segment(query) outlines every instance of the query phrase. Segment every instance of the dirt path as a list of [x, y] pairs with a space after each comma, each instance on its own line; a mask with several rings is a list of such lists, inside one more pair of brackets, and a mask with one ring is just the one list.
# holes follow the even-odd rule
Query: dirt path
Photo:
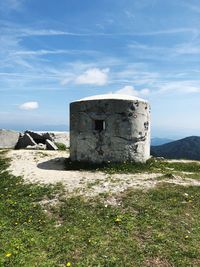
[[49, 184], [54, 184], [61, 182], [69, 193], [79, 194], [83, 194], [87, 196], [93, 196], [102, 193], [110, 192], [115, 193], [123, 191], [130, 187], [146, 189], [156, 186], [159, 183], [164, 181], [166, 182], [185, 185], [200, 185], [200, 180], [190, 179], [183, 179], [177, 175], [173, 178], [161, 180], [158, 178], [163, 174], [155, 173], [127, 174], [115, 174], [109, 175], [102, 172], [78, 171], [69, 171], [65, 170], [65, 159], [70, 155], [65, 151], [45, 151], [23, 150], [8, 150], [8, 157], [11, 158], [11, 164], [8, 171], [15, 175], [24, 177], [25, 182]]

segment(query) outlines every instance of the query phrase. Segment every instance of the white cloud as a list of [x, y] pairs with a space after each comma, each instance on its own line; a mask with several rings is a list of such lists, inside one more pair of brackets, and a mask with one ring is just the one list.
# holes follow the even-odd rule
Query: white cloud
[[139, 86], [146, 87], [148, 84], [148, 87], [155, 83], [160, 77], [160, 74], [156, 72], [153, 72], [145, 71], [146, 65], [144, 64], [136, 66], [135, 66], [131, 64], [126, 64], [128, 65], [124, 65], [122, 70], [120, 70], [112, 75], [113, 77], [113, 81], [116, 83], [133, 84]]
[[52, 55], [61, 54], [68, 54], [73, 55], [82, 54], [95, 55], [99, 53], [93, 50], [62, 50], [58, 49], [54, 50], [47, 50], [43, 49], [41, 50], [17, 50], [12, 52], [11, 54], [16, 56], [38, 56], [49, 55], [54, 54]]
[[107, 84], [108, 80], [108, 74], [109, 70], [108, 68], [104, 69], [94, 68], [90, 68], [92, 69], [89, 69], [75, 79], [75, 83], [80, 84], [88, 84], [101, 86]]
[[65, 85], [72, 81], [72, 78], [68, 77], [66, 78], [65, 78], [60, 81], [60, 85], [64, 86]]
[[150, 93], [149, 89], [145, 88], [141, 90], [137, 90], [132, 86], [124, 86], [124, 87], [114, 92], [118, 94], [123, 94], [127, 95], [136, 96], [148, 95]]
[[165, 46], [155, 46], [142, 44], [135, 42], [131, 44], [128, 45], [129, 51], [133, 54], [139, 58], [156, 59], [160, 59], [164, 53], [168, 55], [168, 57], [164, 59], [167, 60], [174, 60], [174, 57], [186, 55], [191, 55], [200, 54], [200, 45], [199, 41], [195, 42], [192, 38], [192, 42], [182, 43], [180, 43], [177, 45], [169, 47]]
[[24, 36], [48, 36], [65, 35], [75, 35], [72, 33], [66, 32], [58, 30], [50, 29], [37, 29], [27, 28], [23, 28], [25, 29], [18, 30], [18, 35], [23, 37]]
[[168, 93], [168, 92], [172, 94], [173, 93], [182, 93], [180, 94], [187, 93], [185, 94], [194, 93], [200, 93], [200, 86], [199, 81], [191, 80], [188, 80], [184, 81], [169, 81], [163, 84], [160, 84], [160, 87], [159, 92], [162, 93]]
[[170, 29], [160, 30], [156, 31], [142, 32], [135, 31], [137, 32], [124, 32], [114, 33], [98, 32], [94, 31], [90, 32], [73, 32], [63, 31], [51, 29], [23, 29], [22, 34], [22, 36], [33, 36], [60, 35], [64, 35], [84, 37], [99, 36], [105, 36], [109, 37], [116, 36], [149, 36], [178, 34], [186, 33], [190, 33], [196, 36], [197, 34], [198, 36], [199, 32], [198, 28], [172, 28]]
[[147, 88], [145, 88], [141, 90], [138, 92], [142, 95], [148, 95], [150, 92], [151, 91]]
[[154, 35], [166, 35], [184, 33], [188, 33], [186, 32], [191, 33], [197, 35], [199, 32], [200, 31], [196, 28], [173, 28], [169, 29], [155, 31], [143, 32], [142, 32], [137, 35], [148, 35], [146, 36], [151, 35], [149, 36]]
[[181, 55], [188, 54], [188, 55], [191, 54], [200, 54], [200, 48], [199, 44], [189, 43], [185, 43], [187, 44], [182, 44], [176, 47], [175, 50], [176, 53]]
[[68, 51], [66, 50], [53, 50], [55, 51], [51, 50], [53, 51], [49, 50], [38, 50], [34, 51], [28, 50], [20, 50], [22, 51], [17, 51], [13, 52], [13, 55], [31, 56], [33, 55], [34, 57], [34, 55], [39, 56], [51, 54], [59, 54], [68, 53]]
[[175, 28], [157, 31], [141, 32], [135, 31], [137, 32], [122, 32], [114, 33], [98, 32], [94, 31], [88, 32], [82, 31], [84, 32], [71, 32], [58, 30], [52, 29], [41, 29], [25, 28], [23, 29], [18, 29], [18, 36], [54, 36], [58, 35], [73, 36], [83, 37], [102, 36], [110, 37], [117, 36], [149, 36], [178, 34], [185, 33], [190, 33], [196, 36], [197, 35], [199, 34], [199, 30], [196, 28]]
[[20, 105], [19, 108], [23, 110], [32, 110], [40, 108], [39, 107], [39, 106], [38, 102], [33, 101], [31, 102], [26, 102]]

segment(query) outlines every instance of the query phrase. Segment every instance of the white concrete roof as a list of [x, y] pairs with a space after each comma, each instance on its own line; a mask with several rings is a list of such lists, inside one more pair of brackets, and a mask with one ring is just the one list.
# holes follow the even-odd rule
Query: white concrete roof
[[101, 95], [97, 95], [83, 98], [79, 100], [76, 101], [81, 101], [98, 100], [105, 100], [109, 99], [116, 100], [116, 99], [123, 100], [128, 100], [137, 101], [137, 100], [142, 102], [146, 102], [148, 101], [134, 96], [119, 94], [105, 94]]

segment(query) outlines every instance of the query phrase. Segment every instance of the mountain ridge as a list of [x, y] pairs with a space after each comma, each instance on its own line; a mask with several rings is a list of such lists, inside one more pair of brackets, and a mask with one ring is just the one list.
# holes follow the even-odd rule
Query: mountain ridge
[[162, 145], [156, 146], [151, 146], [151, 155], [157, 157], [162, 157], [172, 159], [183, 159], [200, 160], [200, 137], [198, 136], [190, 136], [185, 138], [170, 142]]

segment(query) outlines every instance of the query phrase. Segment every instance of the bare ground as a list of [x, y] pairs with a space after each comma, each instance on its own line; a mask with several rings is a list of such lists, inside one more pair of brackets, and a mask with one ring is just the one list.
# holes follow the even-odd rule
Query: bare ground
[[123, 174], [113, 174], [111, 175], [98, 171], [93, 172], [89, 171], [71, 171], [65, 170], [65, 159], [70, 155], [65, 151], [47, 151], [25, 150], [9, 150], [7, 155], [11, 160], [11, 164], [8, 170], [14, 175], [24, 177], [25, 182], [48, 184], [62, 183], [69, 194], [83, 194], [87, 196], [94, 196], [100, 193], [114, 193], [121, 192], [131, 187], [146, 190], [155, 186], [162, 182], [166, 182], [171, 183], [185, 185], [185, 186], [192, 185], [200, 186], [200, 180], [185, 178], [180, 177], [182, 176], [175, 176], [169, 179], [160, 180], [159, 177], [163, 174], [155, 173]]

